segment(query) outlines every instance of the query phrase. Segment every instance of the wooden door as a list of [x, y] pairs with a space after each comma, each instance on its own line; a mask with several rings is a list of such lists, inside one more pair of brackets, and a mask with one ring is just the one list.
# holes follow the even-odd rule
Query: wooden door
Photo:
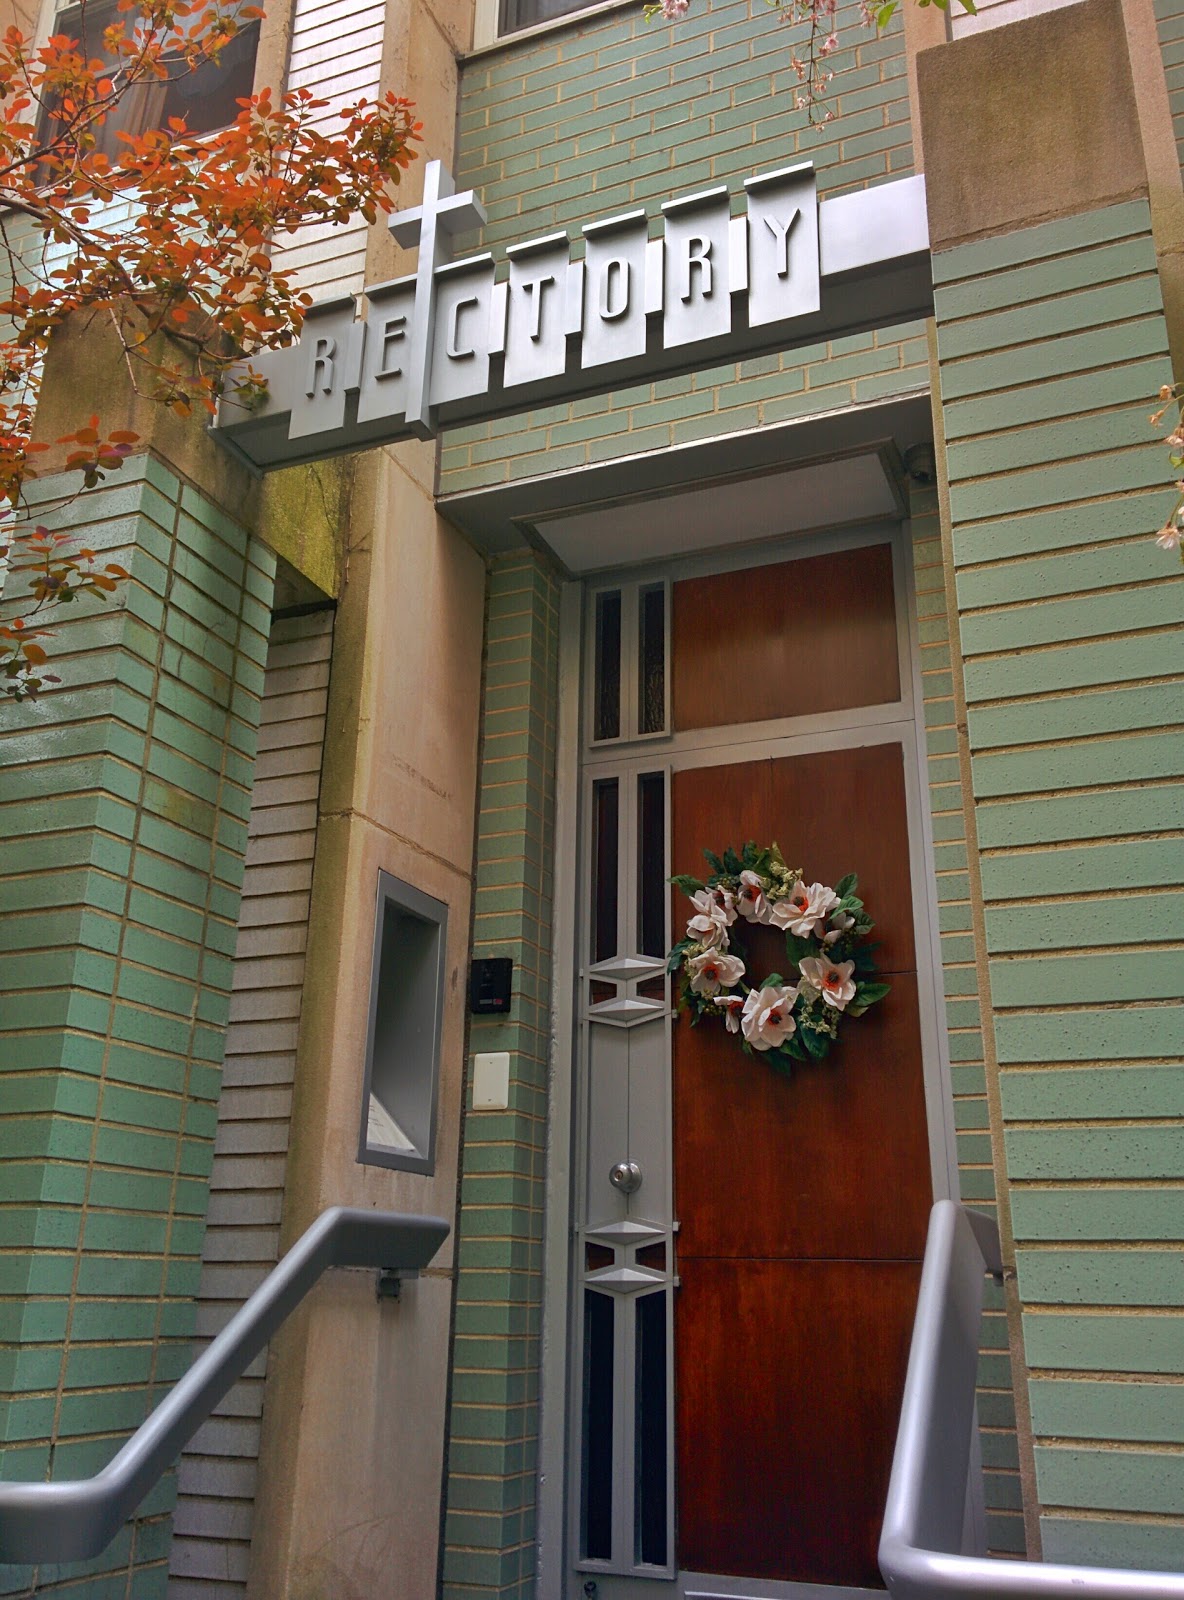
[[[855, 869], [876, 924], [877, 962], [893, 988], [888, 998], [848, 1028], [827, 1063], [798, 1066], [789, 1079], [740, 1049], [719, 1025], [676, 1023], [673, 1043], [674, 1201], [680, 1223], [675, 1331], [678, 1564], [685, 1571], [860, 1586], [879, 1585], [875, 1553], [902, 1388], [931, 1192], [922, 1067], [902, 745], [891, 741], [767, 760], [685, 766], [672, 777], [672, 871], [701, 873], [703, 849], [777, 840], [787, 860], [826, 884]], [[884, 626], [892, 582], [842, 615], [843, 584], [810, 616], [823, 622], [792, 654], [813, 663], [814, 705], [783, 645], [789, 596], [802, 597], [801, 561], [759, 572], [770, 639], [719, 640], [717, 670], [711, 671], [711, 615], [721, 599], [719, 578], [709, 607], [698, 592], [674, 596], [675, 726], [719, 727], [744, 720], [745, 658], [781, 650], [779, 676], [796, 700], [790, 712], [762, 705], [762, 716], [808, 715], [818, 709], [899, 697], [894, 636]], [[744, 933], [751, 974], [785, 969], [784, 941], [771, 929]], [[860, 666], [854, 691], [841, 654], [853, 643]], [[780, 582], [781, 603], [767, 599]]]

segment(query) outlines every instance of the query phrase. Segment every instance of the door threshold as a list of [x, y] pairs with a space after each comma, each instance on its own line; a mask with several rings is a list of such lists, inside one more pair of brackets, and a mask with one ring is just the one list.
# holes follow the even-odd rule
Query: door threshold
[[886, 1600], [885, 1590], [850, 1586], [745, 1578], [721, 1578], [713, 1575], [684, 1572], [680, 1574], [679, 1600]]

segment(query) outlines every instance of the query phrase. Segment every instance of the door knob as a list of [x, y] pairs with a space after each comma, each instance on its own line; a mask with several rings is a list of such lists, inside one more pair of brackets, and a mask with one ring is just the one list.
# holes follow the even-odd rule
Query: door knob
[[640, 1188], [642, 1181], [642, 1172], [640, 1166], [634, 1161], [617, 1162], [609, 1171], [609, 1182], [624, 1195], [631, 1195]]

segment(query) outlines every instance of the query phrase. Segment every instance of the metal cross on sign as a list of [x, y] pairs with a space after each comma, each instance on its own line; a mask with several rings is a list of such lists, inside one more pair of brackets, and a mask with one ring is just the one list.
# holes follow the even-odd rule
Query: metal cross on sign
[[371, 395], [360, 404], [359, 422], [398, 412], [402, 418], [401, 436], [431, 437], [430, 398], [437, 297], [436, 278], [450, 257], [453, 236], [483, 226], [487, 213], [472, 190], [457, 194], [452, 176], [438, 159], [426, 163], [422, 201], [391, 216], [388, 226], [397, 243], [406, 248], [419, 247], [416, 273], [366, 288], [370, 324], [356, 320], [356, 297], [349, 295], [314, 305], [307, 314], [299, 350], [306, 353], [303, 373], [267, 371], [272, 401], [291, 403], [290, 439], [310, 437], [344, 425], [347, 395], [365, 383]]
[[[418, 262], [415, 278], [414, 304], [428, 307], [428, 314], [413, 318], [407, 364], [407, 401], [404, 409], [407, 423], [424, 437], [430, 436], [429, 415], [430, 371], [434, 329], [435, 275], [451, 254], [440, 235], [453, 236], [483, 226], [487, 212], [471, 190], [456, 194], [452, 177], [439, 160], [431, 160], [425, 170], [423, 199], [420, 205], [395, 214], [388, 225], [396, 242], [407, 248], [418, 245]], [[372, 304], [380, 289], [371, 289], [368, 296]]]

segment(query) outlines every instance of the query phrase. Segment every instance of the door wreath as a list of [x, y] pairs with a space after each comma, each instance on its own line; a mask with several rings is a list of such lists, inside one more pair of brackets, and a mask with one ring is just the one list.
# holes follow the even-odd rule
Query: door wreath
[[[860, 1016], [890, 992], [890, 985], [880, 981], [866, 940], [874, 925], [856, 892], [859, 880], [851, 872], [832, 889], [818, 882], [807, 884], [802, 870], [787, 867], [777, 844], [758, 846], [750, 840], [739, 854], [730, 846], [720, 855], [703, 851], [712, 872], [705, 880], [678, 874], [669, 881], [689, 896], [694, 909], [683, 938], [674, 945], [668, 956], [668, 971], [678, 975], [678, 1006], [692, 1011], [692, 1024], [704, 1017], [723, 1017], [728, 1032], [737, 1035], [743, 1051], [761, 1053], [775, 1066], [788, 1072], [793, 1061], [823, 1060], [849, 1019]], [[791, 980], [773, 971], [749, 985], [743, 951], [735, 935], [744, 922], [776, 928], [784, 933]]]

